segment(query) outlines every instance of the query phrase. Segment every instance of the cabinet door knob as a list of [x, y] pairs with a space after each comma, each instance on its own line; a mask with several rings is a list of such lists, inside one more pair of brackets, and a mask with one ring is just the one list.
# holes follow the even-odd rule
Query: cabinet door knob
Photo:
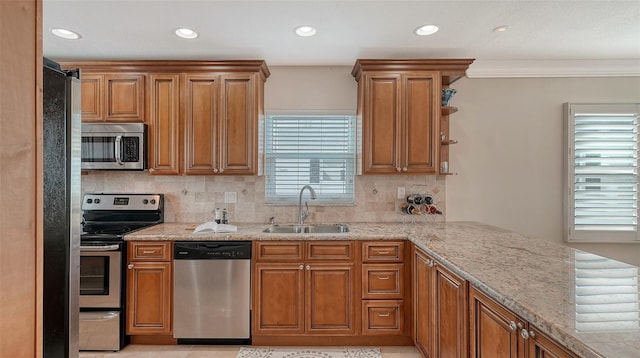
[[222, 168], [221, 168], [219, 169], [219, 173], [221, 173], [225, 170]]
[[216, 173], [218, 173], [218, 169], [217, 168], [213, 168], [213, 172]]
[[523, 330], [522, 328], [521, 333], [522, 338], [526, 340], [529, 339], [530, 336], [528, 332], [524, 329]]
[[149, 170], [149, 173], [152, 173], [156, 170], [153, 168], [149, 168], [148, 172]]
[[398, 172], [401, 172], [401, 168], [399, 167], [396, 168]]
[[516, 331], [517, 327], [516, 323], [512, 321], [509, 323], [509, 327], [511, 331]]
[[305, 265], [300, 264], [298, 267], [299, 270], [303, 270], [304, 266]]
[[311, 269], [310, 265], [306, 265], [306, 269], [307, 271], [311, 270]]
[[127, 268], [129, 269], [133, 269], [134, 265], [135, 264], [128, 264]]
[[407, 172], [408, 168], [407, 167], [403, 167], [402, 170], [403, 172]]

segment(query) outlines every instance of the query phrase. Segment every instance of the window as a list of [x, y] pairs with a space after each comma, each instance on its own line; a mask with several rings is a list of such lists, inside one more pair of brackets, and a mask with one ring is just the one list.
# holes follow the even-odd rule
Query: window
[[566, 103], [565, 108], [565, 128], [567, 136], [565, 211], [566, 215], [565, 236], [568, 241], [611, 242], [625, 242], [640, 241], [638, 233], [638, 114], [639, 104], [578, 104]]
[[586, 252], [575, 251], [575, 284], [576, 328], [577, 332], [620, 331], [640, 331], [640, 309], [638, 293], [638, 269], [633, 266]]
[[354, 205], [355, 139], [355, 116], [345, 115], [271, 115], [266, 118], [265, 149], [265, 203], [270, 204], [298, 204], [299, 192], [304, 185], [311, 184], [317, 195], [317, 201], [328, 205]]

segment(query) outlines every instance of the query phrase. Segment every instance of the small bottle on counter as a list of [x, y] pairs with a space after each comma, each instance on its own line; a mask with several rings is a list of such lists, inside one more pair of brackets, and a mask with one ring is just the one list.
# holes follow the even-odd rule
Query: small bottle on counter
[[216, 208], [214, 213], [215, 221], [218, 224], [222, 223], [221, 222], [221, 212], [219, 208]]
[[226, 208], [224, 208], [222, 212], [222, 224], [228, 224], [228, 213]]

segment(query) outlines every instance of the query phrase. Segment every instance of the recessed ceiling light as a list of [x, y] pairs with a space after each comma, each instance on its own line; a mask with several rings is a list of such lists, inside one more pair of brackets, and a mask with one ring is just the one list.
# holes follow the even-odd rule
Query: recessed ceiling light
[[295, 29], [295, 33], [299, 36], [303, 37], [307, 37], [314, 36], [317, 32], [316, 28], [307, 25], [303, 25], [296, 28]]
[[72, 40], [79, 39], [81, 36], [77, 33], [73, 31], [61, 28], [54, 28], [50, 30], [53, 34], [59, 37]]
[[503, 26], [499, 26], [493, 29], [494, 32], [506, 32], [508, 30], [508, 26], [506, 25], [501, 25]]
[[439, 30], [438, 26], [434, 25], [424, 25], [415, 29], [415, 31], [414, 31], [416, 35], [423, 36], [430, 35], [435, 33]]
[[198, 37], [198, 33], [191, 29], [187, 28], [180, 28], [176, 30], [175, 29], [175, 34], [180, 37], [182, 38], [189, 39], [194, 39]]

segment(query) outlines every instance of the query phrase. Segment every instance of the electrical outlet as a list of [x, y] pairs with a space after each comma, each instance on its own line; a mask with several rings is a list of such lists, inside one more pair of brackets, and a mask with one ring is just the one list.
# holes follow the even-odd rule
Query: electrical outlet
[[404, 199], [405, 197], [405, 187], [398, 187], [397, 190], [397, 199]]
[[237, 201], [237, 192], [225, 192], [224, 201], [224, 203], [236, 203]]

